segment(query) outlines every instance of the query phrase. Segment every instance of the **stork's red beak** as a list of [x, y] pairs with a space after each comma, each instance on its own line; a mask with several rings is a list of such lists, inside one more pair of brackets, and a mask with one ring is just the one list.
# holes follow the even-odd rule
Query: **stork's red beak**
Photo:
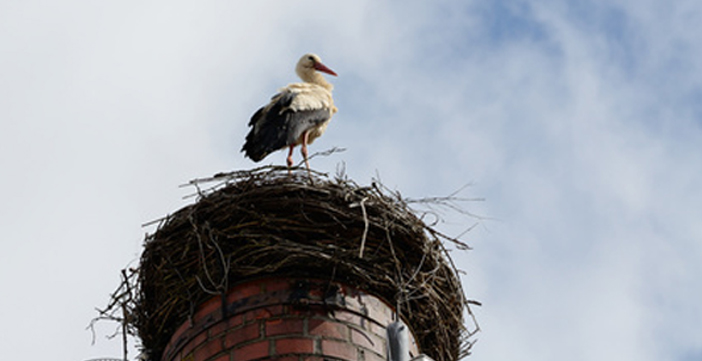
[[319, 62], [318, 62], [314, 64], [314, 68], [319, 71], [335, 76], [337, 76], [337, 74], [332, 70], [327, 67], [323, 64]]

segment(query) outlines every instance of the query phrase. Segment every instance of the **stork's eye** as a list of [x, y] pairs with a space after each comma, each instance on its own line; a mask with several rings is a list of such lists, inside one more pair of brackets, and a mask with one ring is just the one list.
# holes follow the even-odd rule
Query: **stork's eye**
[[313, 62], [315, 62], [315, 61], [313, 56], [308, 56], [308, 59]]

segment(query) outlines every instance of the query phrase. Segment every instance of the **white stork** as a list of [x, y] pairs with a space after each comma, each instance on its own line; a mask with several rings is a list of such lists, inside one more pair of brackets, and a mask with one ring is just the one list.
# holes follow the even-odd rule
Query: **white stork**
[[252, 117], [249, 124], [252, 128], [246, 137], [246, 141], [242, 148], [243, 152], [255, 162], [260, 161], [272, 152], [288, 147], [289, 151], [287, 159], [288, 168], [293, 165], [292, 154], [295, 146], [301, 143], [301, 152], [304, 158], [307, 169], [309, 168], [307, 145], [323, 134], [331, 118], [338, 110], [334, 105], [331, 91], [333, 87], [319, 72], [325, 73], [336, 76], [337, 74], [322, 63], [320, 57], [314, 54], [305, 54], [297, 63], [296, 72], [303, 82], [291, 84], [281, 89], [278, 94], [274, 95], [269, 103], [257, 111]]

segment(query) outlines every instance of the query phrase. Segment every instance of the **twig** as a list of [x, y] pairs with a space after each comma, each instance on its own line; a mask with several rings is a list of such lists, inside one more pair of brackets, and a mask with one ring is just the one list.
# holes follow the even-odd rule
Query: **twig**
[[369, 223], [365, 206], [365, 203], [368, 199], [368, 197], [364, 197], [359, 203], [354, 203], [349, 206], [352, 208], [360, 205], [362, 212], [364, 224], [364, 230], [362, 234], [361, 242], [359, 252], [359, 256], [362, 260], [369, 227]]

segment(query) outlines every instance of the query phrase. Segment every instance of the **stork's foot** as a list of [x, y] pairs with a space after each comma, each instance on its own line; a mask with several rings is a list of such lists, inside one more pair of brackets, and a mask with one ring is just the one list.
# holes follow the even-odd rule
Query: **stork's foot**
[[293, 162], [292, 157], [288, 157], [287, 160], [288, 175], [291, 175], [291, 169], [293, 165]]
[[289, 147], [289, 151], [288, 156], [286, 160], [288, 168], [288, 175], [291, 175], [291, 169], [293, 165], [293, 160], [292, 155], [293, 153], [294, 145]]

